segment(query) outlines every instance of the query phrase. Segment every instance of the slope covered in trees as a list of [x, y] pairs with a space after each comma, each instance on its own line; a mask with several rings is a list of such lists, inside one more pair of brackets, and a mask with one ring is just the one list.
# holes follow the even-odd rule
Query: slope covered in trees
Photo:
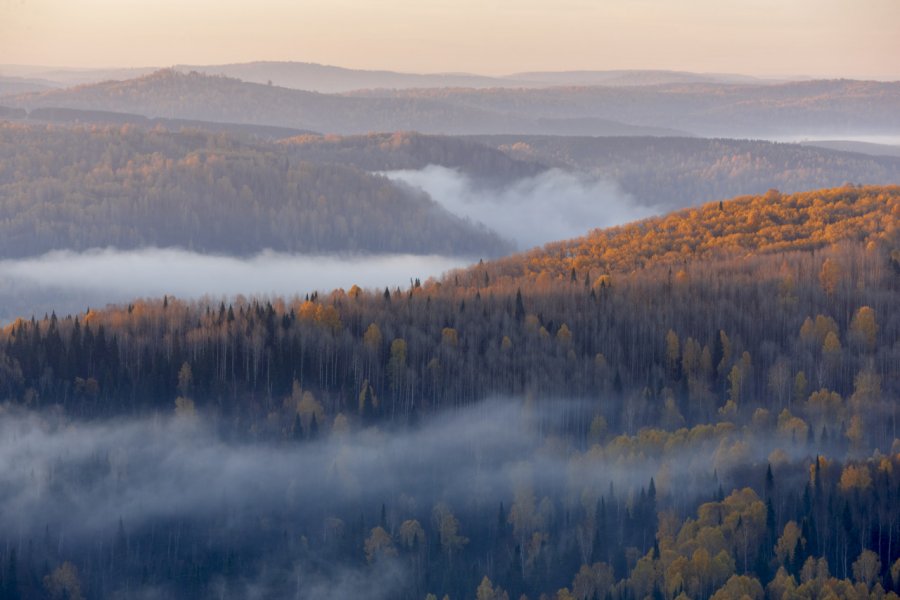
[[[101, 598], [145, 588], [172, 597], [320, 594], [351, 595], [344, 584], [355, 581], [367, 596], [399, 598], [573, 598], [894, 598], [900, 587], [900, 445], [896, 421], [900, 406], [900, 188], [849, 188], [738, 198], [550, 245], [542, 251], [483, 264], [402, 290], [341, 290], [304, 299], [234, 299], [229, 302], [184, 302], [169, 298], [84, 314], [18, 321], [0, 332], [0, 392], [8, 420], [25, 407], [46, 415], [5, 438], [25, 447], [13, 476], [30, 491], [27, 500], [92, 516], [85, 533], [56, 512], [18, 523], [3, 540], [4, 586], [32, 596], [63, 589]], [[125, 497], [149, 482], [175, 496], [175, 509], [160, 507], [95, 517], [86, 498]], [[109, 432], [80, 421], [146, 413], [158, 415], [144, 435]], [[75, 437], [80, 429], [91, 443], [75, 458], [39, 451], [40, 431]], [[210, 465], [233, 439], [242, 440], [214, 478], [190, 470], [193, 463]], [[211, 498], [241, 472], [252, 501], [234, 491], [224, 507]], [[174, 413], [200, 429], [161, 426], [161, 415]], [[186, 454], [158, 447], [182, 448], [175, 435], [198, 439]], [[490, 407], [496, 397], [512, 398], [513, 412]], [[29, 474], [28, 460], [47, 454], [47, 462]]]
[[536, 175], [547, 169], [545, 165], [532, 159], [511, 157], [508, 153], [468, 139], [443, 136], [425, 135], [412, 132], [400, 132], [391, 134], [370, 134], [363, 136], [297, 136], [280, 142], [302, 160], [346, 164], [370, 171], [384, 171], [408, 169], [421, 169], [431, 165], [438, 165], [459, 170], [480, 182], [491, 183], [511, 182], [522, 178]]
[[728, 202], [716, 202], [623, 226], [594, 231], [582, 238], [551, 244], [528, 253], [499, 260], [488, 268], [491, 274], [513, 279], [562, 278], [573, 269], [591, 275], [615, 272], [623, 273], [658, 265], [676, 268], [695, 259], [777, 253], [795, 250], [816, 250], [843, 241], [866, 243], [885, 239], [896, 240], [900, 215], [900, 187], [847, 187], [785, 195], [773, 189], [764, 195], [741, 197]]
[[300, 162], [277, 147], [254, 145], [227, 136], [197, 132], [175, 133], [131, 127], [63, 128], [0, 124], [0, 253], [7, 258], [34, 255], [54, 249], [80, 250], [95, 247], [177, 246], [200, 251], [239, 254], [254, 253], [266, 248], [289, 252], [394, 252], [497, 255], [508, 248], [498, 237], [444, 211], [427, 197], [398, 189], [386, 179], [348, 167]]
[[839, 186], [849, 182], [879, 185], [900, 183], [900, 158], [878, 157], [793, 144], [748, 140], [690, 138], [518, 136], [504, 136], [478, 136], [474, 139], [498, 148], [516, 158], [534, 161], [560, 168], [584, 172], [615, 181], [623, 190], [642, 203], [673, 209], [745, 194], [761, 194], [770, 189], [792, 192]]

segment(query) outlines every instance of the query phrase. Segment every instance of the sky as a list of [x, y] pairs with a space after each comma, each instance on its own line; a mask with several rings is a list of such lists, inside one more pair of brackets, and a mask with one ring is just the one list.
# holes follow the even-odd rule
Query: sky
[[900, 79], [900, 0], [455, 0], [0, 0], [0, 63], [81, 67], [139, 67], [277, 60], [313, 62], [357, 68], [423, 72], [472, 72], [493, 75], [535, 70], [620, 69], [645, 68], [738, 73], [767, 76], [813, 76]]

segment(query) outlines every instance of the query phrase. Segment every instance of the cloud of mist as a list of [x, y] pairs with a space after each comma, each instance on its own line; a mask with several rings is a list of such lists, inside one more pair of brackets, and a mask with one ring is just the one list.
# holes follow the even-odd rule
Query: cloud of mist
[[62, 313], [84, 310], [86, 306], [102, 306], [111, 302], [125, 302], [138, 297], [170, 295], [186, 298], [244, 295], [301, 295], [315, 291], [329, 291], [339, 287], [348, 288], [355, 284], [363, 288], [408, 285], [411, 278], [426, 279], [466, 265], [468, 260], [457, 257], [411, 255], [325, 256], [295, 255], [266, 251], [248, 258], [200, 254], [184, 250], [151, 248], [131, 251], [100, 249], [83, 252], [55, 251], [35, 258], [0, 260], [0, 322], [18, 316], [30, 316], [35, 310], [39, 315], [52, 310]]
[[[0, 404], [0, 529], [10, 541], [51, 536], [61, 555], [76, 555], [81, 549], [113, 536], [120, 518], [131, 534], [181, 522], [252, 547], [266, 547], [260, 521], [270, 522], [275, 531], [290, 531], [291, 540], [307, 539], [312, 552], [329, 544], [326, 522], [337, 517], [346, 526], [368, 514], [364, 533], [378, 522], [373, 518], [381, 505], [387, 506], [388, 530], [407, 519], [417, 519], [427, 528], [434, 505], [445, 502], [459, 517], [462, 535], [474, 535], [472, 516], [493, 512], [501, 501], [509, 508], [523, 485], [539, 500], [547, 496], [557, 508], [576, 511], [589, 498], [596, 500], [614, 486], [620, 498], [635, 494], [655, 476], [658, 491], [673, 506], [691, 507], [696, 497], [709, 497], [720, 480], [728, 491], [735, 473], [746, 486], [746, 468], [763, 469], [769, 454], [776, 447], [786, 448], [790, 461], [808, 461], [812, 451], [802, 443], [792, 449], [781, 439], [744, 432], [695, 439], [688, 448], [646, 448], [616, 451], [617, 444], [577, 448], [558, 435], [575, 420], [589, 419], [599, 409], [595, 403], [552, 400], [526, 402], [514, 399], [486, 401], [471, 407], [432, 416], [417, 426], [385, 430], [370, 428], [328, 434], [326, 426], [319, 441], [257, 441], [221, 432], [215, 418], [200, 411], [197, 417], [152, 416], [88, 422], [73, 420], [57, 412], [34, 413]], [[273, 565], [239, 580], [221, 579], [219, 597], [273, 597], [267, 590], [291, 588], [294, 598], [318, 598], [340, 589], [339, 597], [392, 598], [409, 581], [402, 562], [386, 560], [375, 568], [364, 568], [360, 546], [357, 562], [340, 565], [306, 562], [277, 566], [277, 555], [260, 563]], [[147, 588], [141, 598], [173, 597], [174, 590]]]
[[521, 250], [550, 242], [584, 235], [591, 229], [613, 226], [651, 216], [660, 212], [654, 208], [639, 204], [614, 183], [556, 169], [546, 171], [536, 176], [522, 179], [498, 189], [475, 185], [471, 179], [455, 170], [440, 166], [431, 165], [423, 169], [385, 172], [385, 176], [423, 190], [450, 212], [484, 224], [507, 238], [515, 241]]
[[[703, 483], [715, 469], [724, 477], [729, 460], [723, 460], [721, 439], [698, 440], [686, 454], [672, 449], [657, 457], [649, 450], [627, 460], [563, 446], [553, 432], [563, 425], [562, 413], [583, 413], [588, 422], [596, 409], [589, 404], [558, 400], [539, 407], [517, 400], [496, 400], [430, 417], [420, 426], [392, 430], [362, 429], [303, 443], [229, 439], [216, 430], [217, 425], [209, 415], [188, 419], [163, 416], [111, 420], [104, 422], [76, 422], [52, 413], [43, 415], [0, 406], [0, 482], [0, 529], [21, 534], [56, 522], [72, 535], [88, 535], [113, 528], [120, 517], [133, 527], [150, 520], [209, 515], [298, 511], [317, 524], [327, 516], [380, 506], [406, 504], [410, 512], [401, 519], [427, 515], [434, 503], [445, 502], [463, 511], [508, 500], [524, 472], [538, 492], [559, 498], [587, 486], [602, 494], [612, 482], [621, 491], [646, 485], [665, 460], [679, 484], [672, 494], [707, 493]], [[783, 441], [759, 438], [744, 446], [740, 460], [764, 464], [771, 449], [784, 446]], [[798, 446], [792, 458], [804, 457], [810, 449]]]

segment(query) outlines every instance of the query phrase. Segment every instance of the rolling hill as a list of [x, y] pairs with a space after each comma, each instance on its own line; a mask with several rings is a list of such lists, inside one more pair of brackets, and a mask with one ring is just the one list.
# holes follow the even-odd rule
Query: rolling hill
[[499, 149], [518, 159], [585, 173], [614, 181], [638, 202], [665, 210], [671, 210], [744, 194], [761, 194], [772, 188], [789, 193], [853, 183], [887, 185], [900, 183], [900, 157], [876, 156], [848, 151], [845, 147], [831, 148], [751, 140], [683, 138], [544, 136], [476, 136], [471, 138]]
[[816, 80], [767, 85], [741, 85], [714, 83], [692, 83], [651, 86], [603, 87], [563, 87], [540, 89], [437, 89], [358, 92], [355, 96], [439, 101], [472, 109], [510, 111], [535, 118], [562, 118], [609, 119], [637, 125], [678, 129], [698, 135], [721, 137], [759, 137], [795, 135], [886, 134], [900, 132], [900, 82], [882, 82], [843, 80]]
[[352, 252], [394, 252], [461, 255], [499, 255], [510, 247], [494, 234], [446, 212], [426, 196], [399, 189], [386, 179], [350, 167], [296, 161], [277, 147], [256, 145], [223, 135], [199, 132], [176, 133], [132, 127], [50, 127], [0, 123], [0, 257], [34, 256], [54, 249], [80, 250], [111, 245], [120, 249], [174, 246], [204, 252], [244, 255], [267, 249], [299, 253]]
[[548, 168], [545, 163], [526, 157], [514, 157], [502, 150], [470, 139], [422, 134], [411, 132], [372, 134], [362, 136], [330, 136], [308, 135], [281, 140], [281, 144], [299, 158], [307, 161], [345, 164], [369, 171], [381, 171], [421, 169], [432, 164], [458, 170], [480, 183], [493, 184], [510, 183], [525, 177], [535, 176]]
[[590, 135], [671, 135], [677, 133], [664, 127], [637, 127], [609, 119], [593, 117], [566, 118], [523, 115], [507, 109], [481, 109], [425, 98], [364, 97], [341, 95], [330, 95], [246, 82], [226, 77], [164, 70], [137, 79], [107, 82], [39, 93], [2, 97], [2, 104], [30, 110], [38, 108], [64, 108], [134, 113], [149, 117], [226, 122], [285, 127], [331, 133], [349, 134], [382, 131], [414, 130], [431, 133], [540, 133], [568, 135], [578, 132]]
[[[599, 70], [522, 72], [504, 76], [487, 76], [469, 73], [411, 73], [386, 70], [356, 69], [307, 62], [285, 61], [251, 61], [253, 62], [211, 65], [174, 65], [172, 69], [185, 73], [193, 71], [211, 75], [222, 75], [253, 83], [272, 84], [283, 87], [325, 93], [338, 93], [366, 89], [398, 89], [460, 87], [481, 89], [488, 88], [535, 88], [565, 85], [588, 86], [596, 85], [617, 86], [650, 85], [705, 82], [762, 84], [775, 82], [737, 74], [701, 73], [660, 70]], [[161, 68], [80, 69], [14, 65], [0, 65], [0, 73], [20, 79], [28, 79], [48, 87], [64, 87], [113, 80], [124, 80], [147, 75]]]

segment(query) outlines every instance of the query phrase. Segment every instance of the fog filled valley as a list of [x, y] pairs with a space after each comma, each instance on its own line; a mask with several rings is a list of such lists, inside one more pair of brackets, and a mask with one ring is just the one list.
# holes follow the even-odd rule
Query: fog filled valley
[[0, 600], [360, 598], [416, 600], [680, 600], [897, 599], [900, 583], [900, 86], [896, 81], [771, 77], [658, 69], [519, 70], [508, 75], [369, 70], [287, 61], [190, 63], [164, 67], [62, 69], [0, 64]]

